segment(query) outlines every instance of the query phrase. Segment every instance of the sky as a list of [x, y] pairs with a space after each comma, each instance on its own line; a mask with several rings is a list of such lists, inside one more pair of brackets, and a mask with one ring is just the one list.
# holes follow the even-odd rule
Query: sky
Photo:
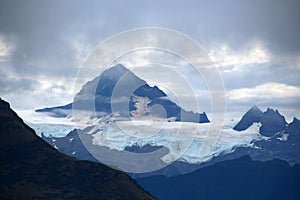
[[0, 96], [11, 103], [12, 107], [16, 109], [35, 109], [66, 104], [72, 101], [74, 94], [74, 84], [78, 70], [86, 58], [96, 45], [115, 34], [131, 29], [147, 27], [158, 27], [170, 29], [181, 32], [196, 40], [206, 51], [213, 63], [217, 66], [224, 84], [226, 97], [226, 108], [228, 112], [245, 111], [255, 104], [264, 109], [268, 106], [280, 110], [283, 114], [300, 117], [300, 11], [300, 3], [296, 0], [257, 0], [247, 1], [243, 0], [213, 1], [167, 1], [80, 1], [76, 0], [48, 1], [28, 0], [24, 1], [2, 0], [0, 4]]

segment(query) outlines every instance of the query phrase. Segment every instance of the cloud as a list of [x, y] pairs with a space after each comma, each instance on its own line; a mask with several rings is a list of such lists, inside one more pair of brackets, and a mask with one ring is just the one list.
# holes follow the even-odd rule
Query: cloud
[[13, 39], [5, 37], [1, 35], [0, 36], [0, 62], [6, 62], [10, 61], [10, 58], [14, 49], [14, 46], [11, 40]]
[[[132, 1], [124, 2], [112, 0], [108, 1], [58, 1], [42, 1], [30, 0], [26, 1], [2, 0], [0, 4], [0, 59], [1, 95], [6, 96], [13, 100], [15, 105], [21, 105], [20, 101], [14, 100], [17, 96], [23, 100], [23, 105], [27, 103], [29, 107], [35, 107], [34, 104], [48, 106], [70, 100], [77, 71], [86, 56], [92, 48], [110, 36], [129, 29], [153, 26], [173, 29], [184, 33], [199, 42], [203, 46], [218, 65], [227, 90], [238, 90], [244, 88], [254, 88], [267, 83], [274, 83], [279, 82], [288, 86], [300, 87], [299, 77], [300, 69], [300, 25], [300, 3], [296, 0], [279, 1], [275, 3], [271, 0], [237, 1], [232, 0], [219, 2], [196, 0], [186, 1], [142, 2]], [[128, 59], [127, 63], [143, 65], [148, 63], [142, 54], [136, 59]], [[162, 64], [172, 64], [178, 61], [167, 56]], [[191, 72], [181, 72], [192, 79]], [[24, 91], [14, 95], [13, 91]]]
[[236, 100], [249, 99], [247, 100], [256, 99], [268, 99], [270, 100], [276, 98], [280, 98], [284, 99], [294, 97], [300, 98], [300, 87], [292, 86], [280, 83], [276, 83], [275, 82], [271, 83], [267, 83], [251, 88], [245, 88], [232, 90], [228, 92], [227, 93], [227, 97], [231, 100]]
[[270, 62], [270, 56], [266, 49], [260, 44], [255, 44], [250, 47], [251, 48], [246, 48], [241, 52], [236, 52], [226, 45], [222, 45], [215, 49], [212, 49], [208, 54], [214, 63], [224, 72], [230, 72], [238, 70], [241, 70], [241, 68], [248, 64], [261, 64]]
[[49, 106], [47, 107], [55, 106], [64, 105], [71, 102], [73, 97], [73, 90], [70, 95], [69, 91], [65, 87], [61, 85], [49, 84], [28, 79], [16, 79], [12, 80], [8, 86], [2, 87], [4, 85], [3, 82], [0, 82], [0, 88], [1, 86], [0, 94], [1, 98], [5, 99], [5, 100], [9, 101], [14, 109], [32, 109], [32, 110]]
[[66, 104], [72, 101], [73, 97], [73, 90], [71, 89], [73, 84], [73, 80], [64, 79], [41, 76], [34, 77], [34, 79], [26, 76], [22, 77], [17, 76], [13, 73], [5, 72], [4, 68], [0, 68], [0, 96], [10, 102], [14, 108], [21, 109], [34, 109], [47, 106], [56, 106]]
[[240, 116], [249, 109], [253, 105], [258, 105], [263, 111], [268, 107], [275, 109], [277, 109], [286, 117], [288, 121], [292, 120], [294, 116], [299, 117], [300, 115], [300, 86], [294, 86], [276, 82], [270, 82], [266, 83], [254, 87], [248, 88], [244, 88], [231, 90], [227, 92], [226, 96], [227, 100], [227, 108], [229, 108], [231, 112], [238, 112]]
[[1, 94], [15, 94], [19, 93], [23, 94], [27, 93], [28, 90], [34, 90], [38, 88], [38, 82], [33, 80], [20, 78], [22, 79], [15, 78], [11, 78], [9, 81], [9, 85], [7, 80], [1, 79], [0, 83], [1, 91], [0, 89]]

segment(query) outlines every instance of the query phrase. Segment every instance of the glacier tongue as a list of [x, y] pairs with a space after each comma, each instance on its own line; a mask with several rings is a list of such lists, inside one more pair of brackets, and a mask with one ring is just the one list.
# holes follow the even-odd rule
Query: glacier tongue
[[[145, 119], [128, 121], [128, 119], [119, 119], [115, 116], [107, 118], [97, 119], [86, 118], [81, 115], [82, 118], [75, 122], [76, 126], [69, 123], [65, 124], [56, 124], [28, 123], [40, 136], [42, 132], [46, 136], [62, 137], [66, 136], [69, 132], [75, 128], [83, 130], [88, 127], [85, 133], [91, 135], [93, 145], [107, 147], [111, 149], [121, 150], [134, 145], [142, 146], [146, 145], [157, 146], [163, 146], [170, 150], [168, 154], [161, 158], [162, 161], [167, 163], [175, 158], [181, 161], [194, 164], [204, 162], [209, 160], [221, 153], [229, 153], [239, 146], [252, 146], [254, 140], [265, 139], [259, 133], [260, 124], [256, 123], [244, 131], [236, 131], [232, 129], [233, 125], [235, 121], [229, 120], [225, 121], [225, 125], [221, 131], [220, 137], [216, 138], [207, 134], [211, 124], [203, 124], [187, 122], [149, 121]], [[214, 144], [210, 147], [208, 152], [202, 151], [204, 143], [207, 145]], [[216, 144], [214, 141], [217, 139]]]
[[[134, 145], [143, 146], [149, 144], [153, 146], [163, 146], [169, 149], [169, 154], [163, 157], [162, 160], [167, 163], [177, 157], [180, 152], [181, 154], [178, 160], [194, 164], [204, 162], [209, 160], [220, 153], [228, 153], [233, 151], [233, 149], [239, 146], [251, 146], [253, 140], [258, 140], [263, 138], [259, 133], [260, 124], [256, 123], [254, 124], [246, 130], [239, 132], [229, 128], [225, 128], [223, 129], [220, 137], [215, 145], [211, 147], [211, 151], [204, 154], [200, 152], [204, 142], [213, 143], [214, 138], [210, 137], [208, 134], [209, 124], [201, 124], [182, 122], [167, 122], [164, 127], [151, 136], [148, 131], [148, 133], [142, 137], [141, 136], [145, 129], [144, 124], [140, 122], [132, 124], [132, 121], [123, 121], [122, 124], [126, 126], [126, 131], [130, 130], [128, 135], [125, 131], [120, 129], [116, 124], [105, 125], [99, 126], [97, 130], [92, 134], [93, 138], [93, 144], [95, 145], [104, 146], [113, 149], [120, 150], [124, 150], [126, 147]], [[180, 127], [184, 134], [184, 137], [177, 138], [178, 127]], [[157, 124], [155, 123], [146, 128], [149, 130], [156, 130]], [[194, 129], [198, 129], [195, 136], [189, 132]], [[139, 134], [139, 137], [134, 136]], [[187, 145], [189, 145], [187, 149]]]

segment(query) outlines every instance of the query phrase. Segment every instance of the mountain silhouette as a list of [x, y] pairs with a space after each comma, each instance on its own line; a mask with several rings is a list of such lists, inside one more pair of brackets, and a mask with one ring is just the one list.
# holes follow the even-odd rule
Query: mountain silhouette
[[38, 137], [33, 130], [24, 123], [10, 107], [8, 103], [0, 99], [0, 154], [1, 158], [0, 163], [0, 198], [3, 199], [154, 199], [150, 194], [146, 192], [132, 179], [125, 173], [111, 168], [107, 166], [87, 161], [80, 161], [62, 154]]
[[[150, 109], [158, 105], [164, 109], [165, 113], [164, 118], [174, 118], [178, 121], [184, 121], [200, 123], [205, 123], [210, 122], [205, 112], [201, 113], [195, 113], [191, 111], [187, 111], [168, 99], [166, 94], [156, 86], [150, 86], [143, 80], [136, 76], [136, 75], [121, 64], [118, 64], [106, 70], [98, 76], [84, 85], [81, 90], [74, 99], [73, 103], [62, 106], [40, 109], [36, 110], [36, 112], [46, 112], [55, 117], [66, 117], [71, 113], [71, 109], [74, 108], [81, 110], [95, 110], [97, 117], [101, 117], [112, 113], [113, 112], [118, 112], [123, 117], [129, 118], [131, 116], [131, 112], [138, 109], [134, 106], [136, 102], [133, 96], [143, 97], [149, 99], [149, 105]], [[152, 109], [154, 115], [160, 115], [160, 113], [155, 113], [155, 109]], [[112, 105], [115, 109], [113, 110]]]
[[158, 199], [171, 200], [194, 199], [202, 199], [217, 200], [222, 199], [226, 200], [239, 199], [247, 200], [258, 199], [284, 199], [295, 200], [299, 199], [300, 193], [299, 187], [300, 185], [300, 166], [298, 165], [291, 167], [286, 162], [276, 159], [264, 162], [258, 161], [252, 161], [248, 155], [237, 159], [223, 161], [210, 166], [199, 169], [191, 173], [171, 177], [167, 177], [160, 175], [144, 178], [137, 179], [138, 183], [155, 195]]
[[233, 129], [239, 131], [245, 130], [251, 126], [254, 122], [259, 122], [261, 123], [260, 132], [262, 135], [270, 137], [281, 131], [283, 131], [286, 127], [287, 123], [285, 120], [284, 116], [281, 115], [278, 110], [274, 111], [273, 109], [269, 108], [264, 112], [261, 111], [257, 106], [253, 106], [250, 110], [249, 109], [238, 123]]

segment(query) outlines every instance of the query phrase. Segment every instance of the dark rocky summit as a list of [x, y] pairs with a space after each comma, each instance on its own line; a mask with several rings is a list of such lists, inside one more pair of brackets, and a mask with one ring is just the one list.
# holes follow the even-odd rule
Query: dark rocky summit
[[260, 128], [260, 132], [262, 135], [270, 137], [281, 131], [283, 131], [286, 127], [287, 123], [285, 120], [284, 116], [281, 115], [278, 110], [274, 111], [274, 110], [269, 108], [264, 112], [261, 111], [257, 106], [253, 106], [249, 111], [247, 111], [240, 121], [233, 129], [239, 131], [245, 130], [249, 127], [255, 122], [259, 122], [262, 124]]
[[[167, 98], [166, 94], [156, 86], [151, 87], [143, 80], [138, 77], [132, 72], [122, 65], [118, 64], [106, 70], [96, 78], [86, 83], [81, 90], [76, 96], [73, 103], [62, 106], [40, 109], [36, 110], [36, 112], [46, 112], [55, 117], [66, 117], [71, 114], [72, 108], [83, 110], [95, 110], [97, 117], [101, 117], [112, 113], [113, 112], [118, 112], [123, 117], [129, 118], [131, 111], [136, 109], [133, 95], [140, 97], [144, 97], [149, 99], [149, 107], [160, 106], [165, 110], [165, 118], [175, 117], [176, 121], [186, 121], [200, 123], [205, 123], [210, 122], [205, 112], [201, 113], [188, 112]], [[159, 115], [161, 113], [152, 113], [155, 115]]]

